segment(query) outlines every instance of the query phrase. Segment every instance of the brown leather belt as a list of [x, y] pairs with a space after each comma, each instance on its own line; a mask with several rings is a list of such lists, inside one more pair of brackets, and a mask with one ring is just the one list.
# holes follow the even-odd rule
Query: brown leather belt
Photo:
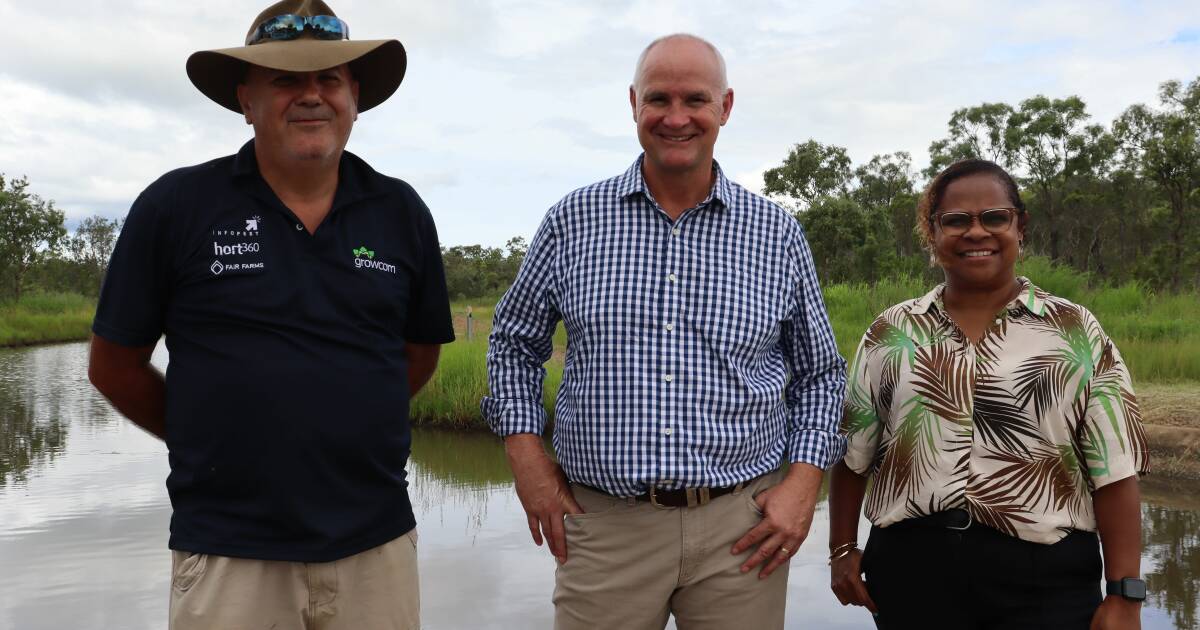
[[[622, 499], [649, 502], [659, 507], [695, 507], [705, 505], [713, 499], [739, 491], [754, 480], [725, 487], [682, 488], [671, 490], [656, 489], [652, 486], [649, 492], [632, 497], [616, 497]], [[576, 484], [591, 491], [610, 496], [615, 496], [600, 489], [584, 484]]]

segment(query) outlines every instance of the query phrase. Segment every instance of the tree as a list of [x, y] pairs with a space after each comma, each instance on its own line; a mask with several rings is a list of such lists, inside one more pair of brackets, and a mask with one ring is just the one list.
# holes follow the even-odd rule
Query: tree
[[911, 156], [906, 152], [897, 152], [890, 154], [876, 155], [866, 164], [855, 169], [854, 174], [857, 184], [850, 196], [875, 218], [890, 224], [896, 255], [901, 257], [913, 255], [919, 251], [914, 230], [916, 197], [911, 168]]
[[768, 170], [764, 174], [764, 192], [769, 195], [786, 197], [796, 201], [795, 207], [806, 207], [822, 197], [837, 194], [847, 194], [851, 177], [850, 160], [844, 148], [833, 145], [823, 145], [811, 139], [802, 144], [796, 144], [785, 158], [782, 165]]
[[82, 221], [73, 235], [64, 239], [64, 248], [72, 260], [80, 266], [85, 278], [83, 284], [79, 289], [86, 293], [99, 292], [121, 225], [120, 220], [111, 220], [95, 215]]
[[1196, 262], [1184, 259], [1194, 226], [1193, 221], [1200, 184], [1200, 76], [1185, 87], [1178, 81], [1169, 81], [1161, 85], [1159, 90], [1161, 110], [1154, 110], [1142, 104], [1131, 106], [1114, 121], [1115, 136], [1119, 137], [1128, 165], [1142, 176], [1154, 182], [1168, 201], [1171, 217], [1166, 257], [1170, 273], [1170, 285], [1174, 290], [1180, 288], [1184, 267], [1193, 267]]
[[23, 282], [28, 271], [50, 251], [57, 247], [66, 232], [64, 225], [64, 214], [55, 208], [53, 202], [43, 200], [38, 196], [27, 192], [28, 182], [25, 178], [7, 181], [0, 174], [0, 263], [7, 274], [7, 284], [11, 289], [14, 299], [20, 300]]
[[822, 284], [867, 280], [876, 274], [872, 272], [878, 252], [876, 234], [877, 226], [872, 226], [867, 213], [854, 201], [845, 195], [821, 197], [805, 210], [796, 215], [803, 226], [812, 254], [815, 266]]
[[987, 159], [1009, 169], [1012, 161], [1012, 150], [1007, 139], [1010, 118], [1015, 112], [1010, 105], [1003, 103], [984, 103], [977, 106], [964, 108], [954, 111], [948, 123], [949, 135], [945, 138], [931, 143], [929, 150], [931, 163], [924, 173], [930, 179], [953, 162], [969, 158]]
[[1049, 258], [1059, 262], [1063, 254], [1061, 246], [1064, 230], [1061, 204], [1068, 191], [1090, 177], [1099, 165], [1111, 158], [1116, 145], [1101, 125], [1085, 125], [1089, 118], [1084, 101], [1076, 96], [1053, 100], [1039, 95], [1021, 102], [1019, 109], [1009, 116], [1006, 131], [1006, 142], [1013, 165], [1020, 169], [1035, 193], [1039, 212], [1046, 218], [1044, 232], [1047, 236]]

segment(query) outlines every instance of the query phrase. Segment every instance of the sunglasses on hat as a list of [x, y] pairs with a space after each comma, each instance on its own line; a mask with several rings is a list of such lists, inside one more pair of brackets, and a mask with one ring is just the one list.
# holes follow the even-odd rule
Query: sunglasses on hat
[[349, 40], [349, 29], [347, 24], [342, 20], [334, 16], [327, 15], [305, 16], [293, 14], [283, 14], [266, 19], [255, 29], [254, 33], [247, 42], [248, 46], [264, 41], [271, 41], [290, 40], [299, 38], [306, 30], [310, 30], [316, 39], [327, 40]]

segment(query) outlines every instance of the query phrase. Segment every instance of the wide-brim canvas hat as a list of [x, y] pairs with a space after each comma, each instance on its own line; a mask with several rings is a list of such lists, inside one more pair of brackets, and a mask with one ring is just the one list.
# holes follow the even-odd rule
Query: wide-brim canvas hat
[[347, 64], [359, 86], [358, 112], [366, 111], [386, 100], [400, 85], [406, 71], [406, 51], [398, 40], [320, 40], [306, 34], [291, 40], [267, 41], [249, 44], [259, 25], [272, 17], [288, 14], [306, 16], [335, 15], [326, 3], [320, 0], [283, 0], [264, 10], [252, 23], [246, 37], [247, 46], [201, 51], [191, 54], [186, 64], [187, 74], [194, 85], [213, 101], [237, 113], [243, 113], [236, 94], [237, 85], [242, 81], [248, 64], [290, 72], [312, 72]]

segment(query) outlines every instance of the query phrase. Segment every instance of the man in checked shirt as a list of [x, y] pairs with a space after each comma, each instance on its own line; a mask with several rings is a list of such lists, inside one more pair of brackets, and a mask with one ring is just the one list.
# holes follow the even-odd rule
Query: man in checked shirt
[[[556, 629], [662, 629], [672, 613], [679, 629], [783, 628], [788, 562], [809, 531], [823, 470], [841, 459], [846, 445], [838, 433], [845, 378], [801, 226], [783, 209], [728, 180], [712, 156], [718, 133], [729, 117], [734, 99], [720, 54], [710, 43], [691, 35], [672, 35], [652, 42], [639, 58], [629, 96], [643, 153], [624, 174], [572, 192], [549, 210], [532, 243], [516, 281], [497, 307], [488, 355], [490, 395], [482, 401], [484, 415], [505, 445], [534, 542], [546, 540], [558, 563], [554, 596]], [[556, 404], [554, 443], [558, 464], [546, 452], [540, 439], [547, 419], [542, 403], [543, 365], [552, 354], [552, 336], [561, 318], [569, 337], [563, 377]]]

